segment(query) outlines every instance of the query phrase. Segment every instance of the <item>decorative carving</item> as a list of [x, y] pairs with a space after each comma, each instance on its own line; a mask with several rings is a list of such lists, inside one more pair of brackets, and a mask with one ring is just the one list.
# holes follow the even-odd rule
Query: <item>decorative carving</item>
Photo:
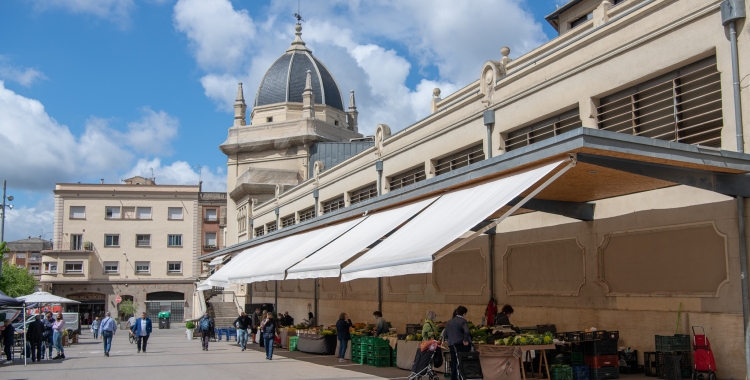
[[512, 245], [508, 246], [503, 256], [503, 281], [508, 295], [578, 296], [581, 288], [585, 283], [585, 250], [575, 237], [563, 239]]
[[375, 152], [378, 157], [382, 156], [382, 152], [384, 141], [388, 139], [391, 135], [391, 130], [389, 126], [385, 124], [380, 124], [376, 127], [375, 138], [375, 142], [376, 152]]
[[323, 161], [317, 160], [319, 161], [315, 161], [313, 168], [314, 177], [317, 179], [322, 172], [324, 171], [325, 167], [325, 165]]
[[438, 108], [437, 107], [438, 102], [441, 101], [440, 95], [442, 91], [438, 88], [434, 88], [433, 91], [433, 97], [431, 101], [431, 112], [433, 113], [437, 112]]
[[608, 296], [671, 296], [718, 297], [721, 287], [729, 281], [728, 270], [727, 236], [717, 229], [712, 222], [649, 229], [606, 233], [598, 249], [598, 281], [606, 289]]
[[385, 283], [389, 294], [422, 294], [427, 284], [427, 274], [414, 274], [410, 275], [390, 277], [387, 278]]
[[[454, 295], [482, 295], [483, 290], [487, 283], [487, 269], [486, 256], [481, 249], [468, 249], [470, 250], [455, 251], [445, 256], [434, 262], [433, 267], [432, 284], [435, 288], [437, 294]], [[462, 278], [462, 281], [456, 281], [456, 278]]]
[[490, 60], [485, 63], [482, 69], [480, 77], [481, 93], [488, 97], [488, 99], [491, 103], [494, 92], [495, 83], [501, 78], [507, 75], [507, 66], [512, 61], [509, 57], [510, 51], [509, 47], [503, 47], [501, 50], [502, 59], [498, 61]]

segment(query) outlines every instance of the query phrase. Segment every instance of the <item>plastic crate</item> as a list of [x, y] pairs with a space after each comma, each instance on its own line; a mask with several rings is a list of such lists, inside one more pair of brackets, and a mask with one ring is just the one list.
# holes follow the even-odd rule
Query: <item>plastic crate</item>
[[293, 337], [289, 337], [289, 343], [288, 350], [291, 351], [297, 351], [298, 337], [296, 336], [291, 336]]
[[644, 371], [646, 376], [653, 377], [657, 376], [656, 352], [643, 352]]
[[566, 341], [567, 339], [567, 333], [556, 333], [555, 336], [556, 339], [560, 341]]
[[577, 332], [568, 332], [566, 333], [567, 337], [566, 341], [573, 342], [579, 342], [583, 339], [582, 338], [583, 333], [579, 331], [575, 331]]
[[585, 365], [581, 365], [583, 366], [572, 366], [573, 378], [573, 380], [589, 380], [590, 376], [589, 371], [589, 367]]
[[391, 365], [391, 359], [390, 357], [382, 358], [374, 358], [370, 357], [368, 358], [367, 359], [367, 364], [371, 366], [380, 367], [390, 367]]
[[367, 364], [367, 359], [366, 357], [361, 355], [359, 356], [352, 355], [352, 359], [351, 357], [352, 362], [359, 364]]
[[690, 336], [683, 334], [677, 334], [673, 336], [655, 336], [655, 346], [657, 352], [674, 352], [691, 351]]
[[584, 341], [591, 341], [596, 339], [596, 335], [595, 332], [584, 332], [583, 331], [581, 340]]
[[538, 334], [543, 334], [547, 332], [551, 332], [553, 335], [556, 334], [556, 328], [554, 324], [549, 324], [551, 325], [537, 325], [537, 330]]
[[362, 344], [364, 336], [360, 335], [353, 335], [352, 334], [351, 339], [352, 346]]
[[584, 356], [583, 352], [572, 352], [571, 355], [571, 364], [575, 366], [580, 366], [585, 364]]
[[609, 355], [617, 355], [618, 349], [617, 345], [618, 341], [616, 340], [593, 340], [595, 341], [585, 342], [582, 343], [584, 355], [590, 356]]
[[359, 346], [352, 346], [351, 351], [351, 355], [354, 356], [362, 356], [366, 354], [366, 350], [364, 351], [363, 352]]
[[600, 368], [591, 368], [589, 372], [590, 374], [590, 380], [618, 379], [619, 379], [619, 372], [618, 368], [614, 367], [604, 367]]
[[390, 347], [390, 342], [387, 340], [381, 338], [373, 337], [375, 339], [370, 340], [367, 345], [373, 347]]
[[573, 380], [573, 372], [571, 366], [554, 366], [550, 368], [551, 376], [551, 380]]
[[619, 331], [608, 331], [609, 339], [615, 340], [619, 340]]
[[375, 358], [389, 358], [392, 356], [390, 346], [386, 346], [384, 347], [369, 347], [368, 351], [367, 353], [368, 357]]
[[612, 367], [619, 367], [619, 360], [618, 355], [600, 355], [598, 356], [585, 356], [584, 360], [585, 364], [591, 368]]
[[682, 378], [681, 373], [681, 365], [682, 355], [679, 354], [675, 355], [664, 355], [664, 378], [668, 380], [678, 380]]
[[[593, 338], [597, 339], [601, 339], [603, 340], [610, 339], [610, 336], [608, 332], [604, 330], [600, 330], [602, 331], [595, 331], [594, 333], [595, 337]], [[618, 336], [619, 338], [619, 334], [618, 332]]]

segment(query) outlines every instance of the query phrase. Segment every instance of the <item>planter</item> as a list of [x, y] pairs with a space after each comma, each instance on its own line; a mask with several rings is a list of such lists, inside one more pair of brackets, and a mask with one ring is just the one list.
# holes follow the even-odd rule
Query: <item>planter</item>
[[187, 337], [188, 340], [192, 340], [193, 338], [193, 333], [194, 333], [193, 329], [186, 329]]

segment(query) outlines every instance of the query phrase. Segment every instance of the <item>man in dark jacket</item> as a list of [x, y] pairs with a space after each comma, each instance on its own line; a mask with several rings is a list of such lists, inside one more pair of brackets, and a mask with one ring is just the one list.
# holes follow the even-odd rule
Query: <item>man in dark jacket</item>
[[142, 318], [137, 320], [134, 325], [130, 327], [132, 334], [136, 337], [137, 341], [137, 348], [139, 354], [142, 350], [145, 354], [147, 351], [147, 345], [150, 335], [152, 332], [152, 321], [147, 316], [147, 312], [142, 312]]
[[262, 319], [261, 315], [261, 311], [260, 308], [256, 308], [255, 312], [252, 315], [251, 336], [251, 342], [254, 343], [258, 343], [256, 339], [259, 325], [260, 325]]
[[293, 326], [294, 324], [294, 318], [289, 315], [285, 310], [283, 324], [285, 326]]
[[2, 334], [4, 350], [6, 356], [6, 360], [3, 364], [12, 364], [13, 354], [14, 339], [15, 329], [11, 323], [11, 319], [4, 319], [4, 329], [0, 333], [1, 336]]
[[26, 340], [30, 343], [31, 356], [32, 362], [40, 361], [42, 360], [43, 352], [42, 344], [43, 340], [45, 327], [43, 322], [40, 319], [40, 315], [36, 315], [34, 320], [28, 325], [26, 335]]
[[337, 338], [339, 342], [339, 349], [338, 354], [339, 358], [339, 362], [345, 362], [345, 355], [348, 347], [348, 343], [351, 338], [350, 333], [350, 328], [352, 327], [352, 323], [347, 314], [345, 313], [341, 313], [339, 319], [336, 324], [337, 334]]
[[470, 348], [471, 336], [467, 321], [464, 316], [468, 312], [467, 308], [463, 306], [460, 306], [455, 310], [456, 316], [449, 320], [446, 324], [444, 332], [446, 338], [450, 349], [451, 361], [451, 374], [458, 374], [456, 365], [457, 363], [457, 356], [459, 352], [469, 352]]
[[204, 316], [199, 320], [198, 325], [198, 330], [201, 335], [202, 348], [204, 351], [208, 351], [209, 341], [211, 336], [211, 332], [214, 331], [214, 322], [207, 311]]
[[238, 343], [243, 351], [245, 351], [247, 343], [248, 333], [248, 329], [252, 323], [252, 319], [246, 315], [243, 311], [240, 316], [234, 321], [234, 324], [237, 329], [238, 335]]

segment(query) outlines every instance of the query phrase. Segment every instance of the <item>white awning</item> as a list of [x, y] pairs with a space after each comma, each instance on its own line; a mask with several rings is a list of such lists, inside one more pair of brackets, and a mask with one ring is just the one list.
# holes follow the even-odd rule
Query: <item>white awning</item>
[[413, 204], [373, 214], [361, 219], [363, 221], [341, 236], [309, 257], [287, 270], [287, 279], [299, 279], [329, 277], [339, 277], [342, 265], [370, 245], [412, 217], [433, 202], [437, 198], [431, 198]]
[[[342, 281], [349, 281], [360, 278], [373, 278], [432, 272], [433, 255], [476, 225], [484, 220], [542, 179], [560, 165], [560, 161], [473, 187], [445, 194], [422, 212], [382, 242], [342, 269]], [[549, 180], [504, 214], [503, 218], [511, 214], [535, 194], [570, 167], [572, 163]]]
[[252, 262], [254, 258], [279, 244], [284, 239], [279, 239], [250, 248], [236, 255], [232, 260], [222, 267], [207, 279], [201, 285], [212, 287], [228, 287], [230, 284], [228, 277], [242, 268], [246, 264]]
[[209, 263], [210, 267], [212, 265], [218, 265], [222, 263], [223, 263], [224, 258], [228, 255], [222, 255], [211, 260]]
[[233, 283], [248, 283], [273, 280], [284, 280], [286, 276], [286, 270], [317, 251], [361, 222], [363, 218], [353, 220], [281, 239], [279, 245], [252, 261], [252, 264], [244, 265], [242, 269], [229, 276], [229, 281]]
[[197, 290], [201, 291], [205, 290], [209, 290], [213, 287], [206, 281], [204, 281], [197, 286]]

